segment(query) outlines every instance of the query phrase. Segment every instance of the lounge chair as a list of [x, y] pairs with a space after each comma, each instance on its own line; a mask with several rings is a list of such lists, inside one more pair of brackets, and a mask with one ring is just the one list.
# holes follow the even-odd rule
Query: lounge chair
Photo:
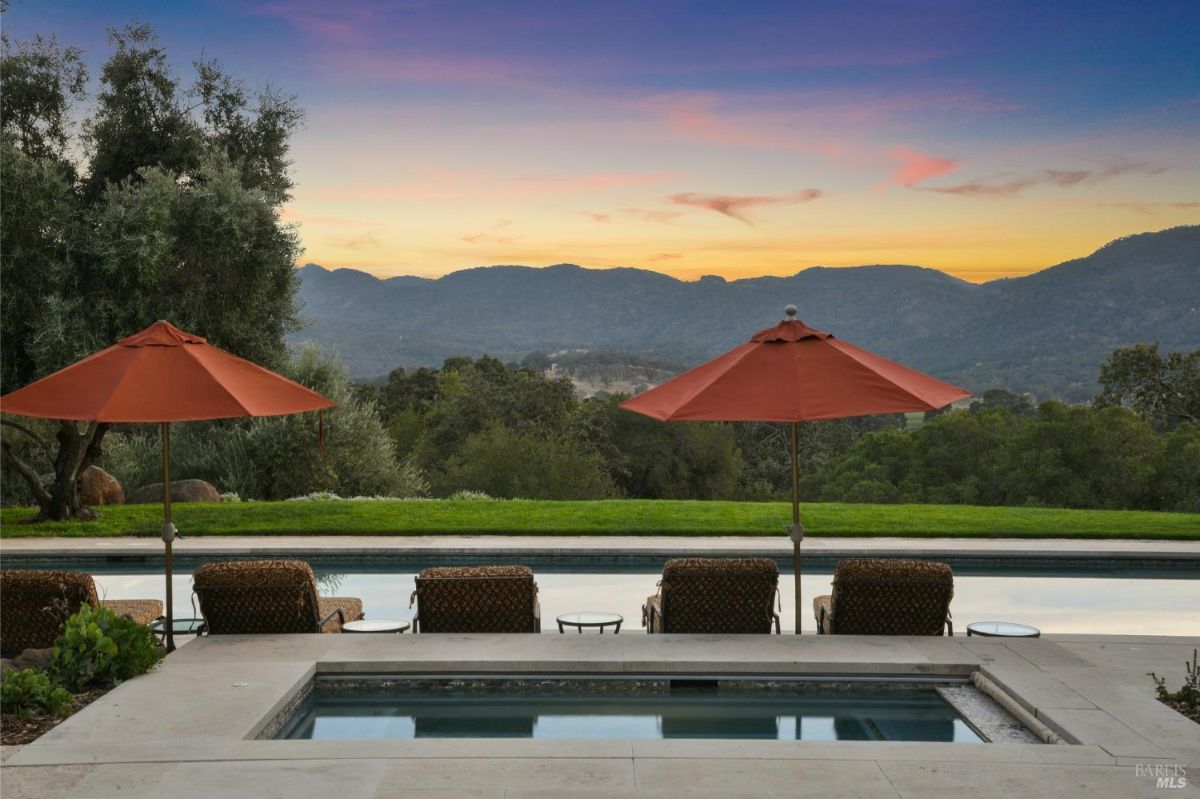
[[363, 618], [362, 602], [359, 598], [318, 596], [315, 576], [307, 562], [292, 560], [253, 560], [206, 563], [195, 569], [193, 586], [205, 624], [202, 631], [210, 635], [240, 634], [340, 633], [343, 623]]
[[416, 588], [410, 599], [410, 607], [415, 601], [417, 612], [413, 619], [413, 633], [539, 633], [541, 624], [536, 582], [532, 570], [524, 566], [480, 566], [476, 567], [435, 567], [422, 570], [416, 577]]
[[122, 600], [99, 600], [92, 576], [82, 572], [23, 569], [2, 569], [0, 573], [0, 655], [6, 657], [15, 656], [28, 648], [42, 649], [52, 647], [62, 628], [63, 623], [85, 603], [95, 608], [103, 607], [145, 626], [163, 616], [163, 602], [152, 599]]
[[954, 635], [949, 610], [953, 592], [953, 572], [947, 564], [927, 561], [892, 559], [846, 559], [838, 562], [834, 575], [832, 595], [815, 597], [813, 606], [819, 634], [898, 635]]
[[775, 606], [778, 594], [778, 567], [774, 560], [766, 558], [683, 558], [669, 560], [665, 563], [658, 593], [648, 598], [644, 606], [642, 623], [650, 633], [689, 633], [750, 634], [780, 632], [779, 619]]

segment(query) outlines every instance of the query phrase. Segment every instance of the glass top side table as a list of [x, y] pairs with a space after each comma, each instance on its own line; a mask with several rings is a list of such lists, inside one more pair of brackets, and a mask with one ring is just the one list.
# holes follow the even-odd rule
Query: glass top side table
[[624, 617], [616, 613], [602, 612], [590, 612], [585, 611], [562, 614], [556, 617], [560, 634], [565, 632], [565, 626], [573, 626], [581, 634], [584, 628], [598, 628], [602, 634], [605, 627], [612, 626], [614, 634], [618, 634]]
[[1040, 629], [1031, 626], [1013, 622], [986, 621], [967, 624], [967, 636], [1035, 638], [1040, 637]]

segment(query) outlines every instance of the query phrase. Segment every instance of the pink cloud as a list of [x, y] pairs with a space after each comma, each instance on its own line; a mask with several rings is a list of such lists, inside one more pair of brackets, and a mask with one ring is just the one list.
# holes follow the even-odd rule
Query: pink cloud
[[683, 215], [682, 212], [665, 209], [648, 209], [632, 207], [621, 209], [621, 213], [647, 221], [662, 224], [672, 224], [674, 220]]
[[250, 9], [250, 13], [279, 19], [306, 33], [322, 38], [329, 38], [343, 41], [358, 38], [364, 30], [370, 30], [377, 26], [381, 18], [398, 7], [394, 4], [389, 4], [374, 2], [332, 3], [319, 0], [283, 0], [279, 2], [262, 3]]
[[978, 179], [951, 186], [931, 187], [917, 187], [921, 190], [961, 196], [974, 196], [1013, 197], [1034, 186], [1049, 185], [1064, 188], [1093, 184], [1128, 174], [1158, 175], [1168, 170], [1166, 166], [1140, 161], [1122, 160], [1103, 162], [1091, 169], [1043, 169], [1029, 175], [998, 178], [992, 180]]
[[589, 218], [598, 223], [609, 223], [612, 219], [612, 213], [604, 213], [589, 211], [581, 211], [579, 213]]
[[961, 162], [957, 160], [926, 155], [906, 146], [893, 147], [889, 154], [894, 161], [900, 162], [900, 166], [893, 172], [893, 179], [902, 186], [911, 187], [923, 181], [955, 171], [961, 167]]
[[670, 203], [708, 209], [753, 226], [753, 222], [742, 213], [748, 208], [776, 205], [792, 205], [814, 201], [824, 196], [823, 190], [809, 188], [787, 194], [773, 195], [732, 196], [728, 195], [708, 195], [693, 193], [682, 193], [673, 195], [667, 199]]
[[674, 252], [663, 252], [648, 257], [646, 261], [655, 262], [679, 259], [683, 257], [682, 253]]

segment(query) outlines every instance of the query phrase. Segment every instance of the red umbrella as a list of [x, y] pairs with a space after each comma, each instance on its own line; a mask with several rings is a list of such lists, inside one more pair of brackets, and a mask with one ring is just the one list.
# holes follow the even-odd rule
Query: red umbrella
[[333, 407], [332, 402], [304, 386], [207, 343], [206, 339], [180, 330], [162, 320], [104, 350], [87, 357], [39, 381], [0, 397], [0, 408], [6, 413], [43, 418], [108, 423], [160, 423], [163, 447], [164, 522], [161, 534], [165, 545], [166, 587], [166, 639], [168, 652], [173, 650], [172, 542], [177, 531], [171, 520], [170, 473], [170, 422], [240, 417], [284, 415]]
[[796, 633], [800, 633], [800, 543], [804, 535], [799, 516], [797, 445], [797, 423], [869, 415], [934, 410], [969, 396], [969, 392], [835, 338], [832, 334], [811, 328], [795, 318], [796, 308], [789, 305], [786, 310], [788, 318], [774, 327], [760, 331], [747, 342], [714, 359], [626, 401], [620, 407], [663, 421], [752, 421], [789, 423], [792, 476], [792, 524], [789, 531], [794, 544], [795, 573]]

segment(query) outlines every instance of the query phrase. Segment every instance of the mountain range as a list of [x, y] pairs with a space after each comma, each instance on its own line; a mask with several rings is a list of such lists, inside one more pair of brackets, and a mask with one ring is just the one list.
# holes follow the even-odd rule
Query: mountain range
[[691, 282], [636, 268], [588, 269], [566, 263], [550, 267], [492, 266], [462, 270], [434, 279], [406, 276], [382, 279], [353, 269], [329, 270], [311, 263], [301, 268], [299, 297], [307, 326], [291, 340], [311, 340], [338, 352], [355, 378], [371, 378], [399, 366], [439, 365], [446, 357], [492, 355], [506, 361], [520, 360], [532, 352], [599, 350], [629, 353], [690, 366], [730, 348], [782, 318], [784, 305], [794, 303], [807, 324], [977, 392], [993, 387], [1080, 401], [1095, 395], [1098, 366], [1117, 345], [1158, 341], [1164, 350], [1200, 348], [1200, 224], [1119, 238], [1091, 254], [1022, 277], [972, 284], [933, 269], [901, 265], [808, 268], [788, 277], [767, 276], [729, 281], [712, 275]]

